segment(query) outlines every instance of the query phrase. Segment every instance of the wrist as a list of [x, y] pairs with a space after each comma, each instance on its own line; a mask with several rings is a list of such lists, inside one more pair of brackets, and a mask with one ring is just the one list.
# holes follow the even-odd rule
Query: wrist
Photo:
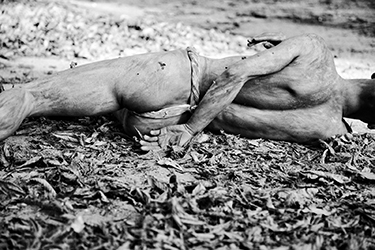
[[184, 126], [187, 132], [193, 136], [197, 134], [199, 131], [197, 131], [193, 130], [191, 126], [188, 124], [184, 124]]

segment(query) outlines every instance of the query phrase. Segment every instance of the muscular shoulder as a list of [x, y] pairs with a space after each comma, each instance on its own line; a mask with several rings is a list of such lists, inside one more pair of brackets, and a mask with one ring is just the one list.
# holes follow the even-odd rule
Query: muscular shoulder
[[318, 35], [314, 33], [308, 33], [304, 34], [292, 37], [291, 39], [295, 39], [301, 41], [301, 42], [312, 43], [324, 43], [324, 39]]
[[323, 51], [321, 50], [327, 50], [327, 46], [323, 38], [315, 34], [311, 33], [307, 34], [296, 36], [289, 39], [300, 48], [301, 52], [306, 52], [308, 53], [314, 51], [312, 52], [317, 52], [319, 53]]

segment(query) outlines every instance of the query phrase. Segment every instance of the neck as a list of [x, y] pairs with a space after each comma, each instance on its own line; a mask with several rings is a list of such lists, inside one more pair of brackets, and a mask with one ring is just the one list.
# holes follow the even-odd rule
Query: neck
[[344, 92], [343, 94], [344, 98], [344, 106], [343, 108], [344, 112], [344, 116], [350, 118], [359, 119], [367, 123], [374, 123], [375, 115], [375, 80], [371, 79], [347, 79], [343, 80]]
[[212, 84], [214, 80], [218, 78], [228, 67], [246, 58], [243, 56], [233, 56], [231, 57], [227, 57], [219, 59], [205, 58], [205, 72], [204, 72], [200, 90], [202, 94], [207, 93], [206, 92]]

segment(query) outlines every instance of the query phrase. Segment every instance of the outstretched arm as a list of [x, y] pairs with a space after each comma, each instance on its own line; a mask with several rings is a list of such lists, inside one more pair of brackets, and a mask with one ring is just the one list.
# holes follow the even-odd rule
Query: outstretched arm
[[288, 66], [293, 60], [299, 56], [303, 48], [304, 41], [299, 37], [295, 37], [284, 41], [278, 45], [267, 50], [261, 52], [237, 63], [232, 65], [221, 75], [214, 82], [187, 123], [185, 124], [167, 127], [160, 130], [151, 131], [152, 137], [145, 137], [145, 141], [140, 142], [143, 150], [149, 150], [159, 146], [164, 149], [167, 145], [178, 145], [182, 146], [191, 140], [192, 137], [201, 131], [224, 109], [234, 100], [244, 84], [248, 81], [257, 77], [274, 73], [279, 71]]

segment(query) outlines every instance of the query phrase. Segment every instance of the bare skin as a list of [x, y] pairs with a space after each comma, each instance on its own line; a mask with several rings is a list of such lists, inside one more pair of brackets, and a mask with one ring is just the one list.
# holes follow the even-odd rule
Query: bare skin
[[[137, 135], [137, 130], [143, 134], [149, 133], [151, 129], [158, 129], [170, 125], [186, 122], [190, 115], [184, 114], [174, 117], [155, 120], [141, 119], [131, 114], [128, 110], [140, 113], [159, 110], [168, 107], [189, 103], [191, 88], [191, 63], [185, 50], [177, 50], [175, 51], [143, 54], [122, 58], [97, 62], [77, 67], [63, 71], [46, 78], [40, 79], [0, 93], [0, 141], [14, 133], [26, 117], [37, 116], [89, 116], [105, 114], [115, 112], [122, 122], [127, 133], [131, 135]], [[214, 70], [208, 75], [202, 75], [202, 83], [200, 87], [202, 96], [214, 79], [224, 71], [226, 66], [238, 62], [242, 57], [233, 57], [215, 60]], [[209, 58], [199, 57], [200, 63], [204, 68]]]
[[187, 102], [190, 94], [190, 66], [185, 50], [139, 55], [94, 63], [77, 67], [61, 72], [49, 77], [25, 84], [20, 87], [0, 93], [0, 140], [7, 138], [15, 131], [26, 117], [33, 116], [89, 116], [110, 113], [126, 108], [139, 113], [161, 109], [161, 108]]
[[276, 36], [258, 37], [255, 42], [268, 41], [267, 46], [272, 48], [245, 59], [241, 56], [218, 59], [199, 57], [201, 68], [201, 80], [200, 89], [202, 100], [193, 115], [186, 113], [166, 119], [157, 119], [139, 118], [127, 110], [141, 113], [189, 103], [191, 89], [190, 62], [184, 50], [139, 55], [95, 63], [67, 70], [47, 78], [28, 83], [17, 89], [8, 90], [0, 93], [0, 141], [14, 133], [25, 118], [31, 116], [89, 116], [116, 112], [123, 123], [126, 132], [132, 135], [139, 133], [146, 134], [141, 142], [143, 150], [163, 148], [173, 144], [184, 145], [196, 134], [207, 126], [213, 130], [222, 130], [252, 138], [266, 138], [307, 143], [317, 139], [323, 139], [333, 135], [346, 133], [347, 129], [341, 120], [343, 116], [362, 120], [370, 124], [375, 123], [374, 111], [375, 99], [374, 80], [344, 80], [336, 72], [332, 56], [321, 39], [313, 35], [304, 35], [284, 40]]
[[223, 129], [228, 132], [242, 135], [249, 138], [264, 138], [309, 143], [335, 135], [347, 133], [348, 130], [343, 122], [343, 117], [358, 119], [370, 124], [375, 123], [375, 80], [361, 79], [345, 80], [338, 75], [335, 68], [333, 57], [321, 38], [314, 35], [304, 35], [284, 40], [279, 45], [250, 57], [245, 60], [229, 66], [227, 70], [216, 79], [187, 123], [151, 131], [151, 137], [147, 137], [141, 142], [144, 149], [164, 148], [169, 144], [185, 145], [196, 134], [207, 126], [213, 130]]

